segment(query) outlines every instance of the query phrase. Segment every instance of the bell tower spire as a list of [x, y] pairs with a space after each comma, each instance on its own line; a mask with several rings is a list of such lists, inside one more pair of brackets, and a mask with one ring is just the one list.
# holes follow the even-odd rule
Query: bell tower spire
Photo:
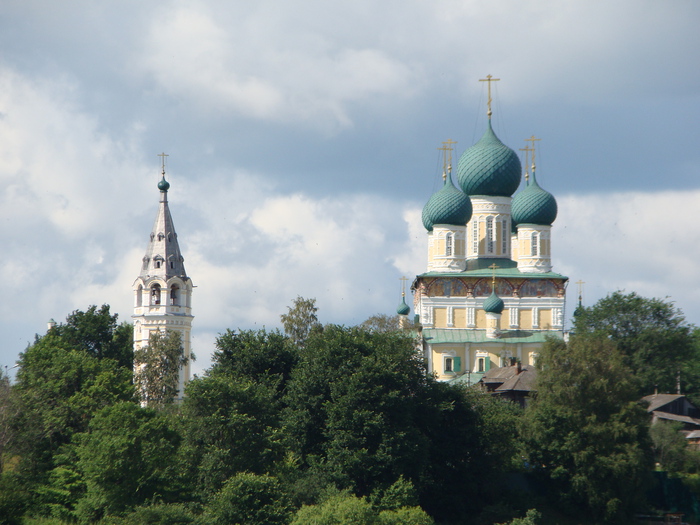
[[186, 272], [167, 198], [170, 184], [165, 177], [165, 159], [168, 155], [164, 153], [157, 155], [162, 158], [162, 167], [161, 178], [157, 186], [160, 192], [159, 207], [149, 238], [139, 275], [133, 285], [134, 295], [134, 351], [149, 344], [150, 333], [156, 331], [175, 331], [180, 333], [185, 355], [188, 359], [188, 364], [180, 370], [178, 385], [178, 398], [182, 397], [185, 385], [189, 379], [191, 350], [190, 339], [192, 319], [191, 307], [192, 283]]

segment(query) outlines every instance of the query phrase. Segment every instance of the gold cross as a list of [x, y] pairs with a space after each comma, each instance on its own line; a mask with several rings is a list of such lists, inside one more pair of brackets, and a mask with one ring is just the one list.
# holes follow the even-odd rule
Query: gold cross
[[457, 142], [450, 139], [443, 142], [443, 146], [436, 149], [443, 151], [443, 180], [446, 180], [446, 173], [449, 172], [451, 173], [452, 164], [452, 154], [453, 148], [451, 147], [453, 144], [457, 144]]
[[488, 82], [488, 98], [487, 105], [488, 109], [487, 114], [488, 117], [491, 117], [492, 114], [491, 107], [492, 100], [491, 95], [491, 82], [499, 81], [502, 79], [497, 79], [492, 77], [492, 75], [488, 74], [490, 75], [487, 75], [486, 79], [479, 79], [479, 81], [486, 82]]
[[402, 296], [405, 296], [405, 287], [406, 281], [409, 279], [404, 276], [403, 276], [398, 280], [402, 281]]
[[575, 283], [576, 284], [578, 285], [578, 295], [581, 296], [582, 294], [583, 284], [585, 284], [585, 282], [581, 280], [580, 280]]
[[162, 171], [163, 177], [165, 174], [165, 157], [170, 156], [167, 154], [163, 153], [156, 155], [159, 156], [162, 158]]
[[[528, 162], [529, 156], [528, 157], [529, 152], [533, 151], [534, 153], [534, 149], [529, 147], [529, 146], [524, 147], [526, 148], [521, 148], [520, 151], [524, 151], [525, 153], [525, 179], [527, 183], [529, 180], [529, 174], [528, 170], [529, 164]], [[526, 141], [527, 143], [527, 138]]]
[[529, 139], [525, 139], [526, 142], [531, 142], [532, 159], [532, 168], [534, 172], [535, 166], [535, 143], [536, 141], [540, 141], [542, 139], [536, 138], [533, 134]]
[[487, 268], [492, 269], [493, 274], [492, 275], [492, 292], [495, 293], [496, 272], [496, 271], [499, 267], [494, 263]]

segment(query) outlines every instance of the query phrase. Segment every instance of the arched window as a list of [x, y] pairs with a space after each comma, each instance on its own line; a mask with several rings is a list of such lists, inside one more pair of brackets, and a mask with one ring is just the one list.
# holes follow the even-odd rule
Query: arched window
[[502, 240], [501, 238], [502, 244], [501, 251], [502, 255], [508, 254], [508, 243], [510, 235], [508, 224], [508, 218], [503, 218], [501, 223], [502, 225]]
[[179, 287], [176, 285], [172, 285], [170, 291], [170, 305], [175, 306], [179, 306]]
[[485, 366], [485, 359], [483, 358], [478, 358], [477, 363], [477, 371], [480, 372], [484, 372]]
[[478, 255], [479, 239], [479, 224], [478, 219], [474, 219], [472, 223], [472, 252], [474, 255]]
[[487, 253], [493, 253], [494, 251], [495, 232], [494, 227], [494, 221], [493, 217], [487, 217], [486, 221]]
[[150, 304], [153, 305], [160, 305], [161, 303], [161, 288], [159, 284], [155, 284], [151, 287], [150, 296]]
[[165, 235], [161, 232], [159, 233], [158, 234], [158, 241], [162, 241], [165, 237]]
[[445, 256], [450, 257], [453, 255], [453, 234], [449, 232], [446, 236], [445, 241]]
[[143, 296], [143, 289], [142, 285], [139, 285], [137, 290], [136, 299], [136, 304], [137, 308], [142, 306]]

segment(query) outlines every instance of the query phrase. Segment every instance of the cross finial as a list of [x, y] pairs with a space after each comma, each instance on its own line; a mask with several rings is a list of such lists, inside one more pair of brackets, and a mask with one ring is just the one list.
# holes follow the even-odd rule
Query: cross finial
[[452, 154], [453, 148], [451, 147], [453, 144], [457, 144], [457, 142], [450, 139], [443, 142], [443, 146], [437, 149], [443, 152], [443, 181], [446, 181], [447, 173], [451, 173], [452, 165]]
[[582, 296], [583, 286], [585, 283], [584, 281], [580, 280], [575, 283], [576, 284], [578, 285], [579, 307], [580, 306], [582, 305]]
[[167, 154], [163, 153], [156, 155], [162, 158], [162, 174], [164, 178], [165, 172], [165, 157], [170, 156]]
[[490, 74], [484, 79], [479, 79], [479, 81], [488, 82], [488, 87], [487, 116], [490, 118], [492, 114], [491, 105], [492, 101], [491, 92], [491, 82], [499, 81], [502, 79], [493, 78]]
[[491, 264], [488, 268], [492, 270], [492, 293], [495, 293], [496, 273], [496, 270], [499, 268], [495, 263]]
[[409, 279], [404, 276], [403, 276], [398, 280], [402, 281], [402, 297], [405, 297], [405, 289], [406, 281]]
[[530, 151], [532, 151], [532, 169], [534, 172], [535, 168], [535, 142], [541, 140], [540, 138], [536, 138], [533, 134], [530, 138], [524, 140], [527, 142], [531, 142]]
[[[533, 149], [528, 146], [524, 147], [526, 148], [520, 148], [520, 151], [524, 151], [525, 153], [525, 181], [528, 182], [529, 180], [529, 173], [528, 169], [529, 163], [529, 152], [534, 151]], [[527, 143], [527, 138], [526, 141]]]

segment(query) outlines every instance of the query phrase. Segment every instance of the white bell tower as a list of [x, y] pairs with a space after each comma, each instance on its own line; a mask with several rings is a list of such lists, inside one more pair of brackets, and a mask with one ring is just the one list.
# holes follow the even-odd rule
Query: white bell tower
[[140, 273], [133, 286], [134, 292], [134, 351], [149, 344], [149, 334], [154, 331], [176, 331], [180, 333], [184, 349], [184, 354], [188, 359], [188, 364], [180, 370], [177, 399], [182, 399], [185, 385], [189, 380], [190, 375], [191, 339], [191, 326], [193, 318], [191, 311], [192, 282], [186, 273], [167, 199], [167, 193], [170, 185], [165, 178], [165, 153], [159, 155], [163, 158], [162, 178], [158, 185], [160, 192], [159, 208], [150, 236]]

